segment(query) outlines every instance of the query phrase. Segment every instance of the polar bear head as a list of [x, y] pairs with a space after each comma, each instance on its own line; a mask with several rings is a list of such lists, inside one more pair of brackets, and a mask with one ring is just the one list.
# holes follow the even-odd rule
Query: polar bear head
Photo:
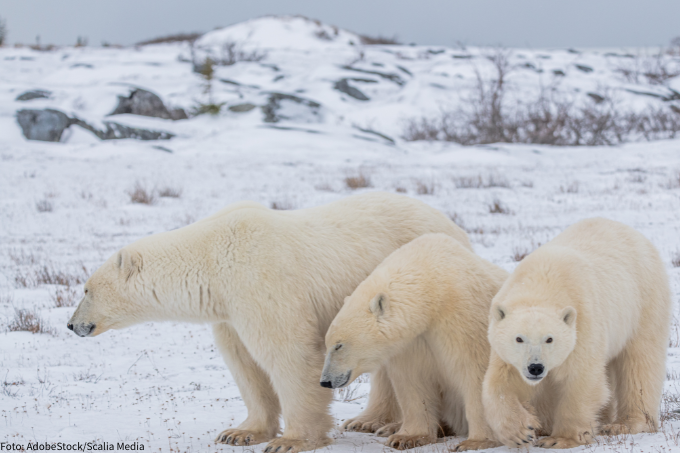
[[416, 308], [423, 304], [413, 303], [413, 295], [408, 293], [408, 286], [391, 279], [386, 269], [378, 270], [359, 286], [351, 296], [345, 299], [344, 305], [333, 321], [326, 335], [327, 352], [320, 383], [323, 387], [338, 388], [346, 385], [363, 373], [375, 371], [392, 357], [397, 354], [427, 328], [429, 315], [426, 311]]
[[576, 328], [576, 310], [569, 306], [562, 309], [555, 309], [532, 306], [519, 308], [515, 307], [506, 309], [503, 304], [493, 303], [491, 310], [491, 316], [489, 328], [489, 341], [492, 348], [500, 357], [504, 361], [514, 366], [526, 382], [533, 385], [538, 384], [550, 371], [563, 363], [574, 349], [577, 335]]
[[81, 337], [96, 336], [110, 329], [126, 327], [139, 321], [137, 318], [143, 313], [143, 305], [138, 302], [131, 280], [140, 272], [140, 257], [135, 251], [124, 248], [108, 259], [99, 269], [97, 269], [84, 285], [84, 296], [68, 323], [68, 328]]

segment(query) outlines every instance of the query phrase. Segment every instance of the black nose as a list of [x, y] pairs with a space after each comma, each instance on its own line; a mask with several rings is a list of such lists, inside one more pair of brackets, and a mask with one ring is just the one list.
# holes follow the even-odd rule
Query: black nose
[[69, 323], [68, 325], [67, 323], [67, 328], [72, 331], [73, 331], [74, 326], [72, 325], [74, 324]]
[[529, 373], [534, 376], [538, 376], [542, 374], [544, 370], [544, 366], [541, 364], [534, 363], [529, 365], [528, 368]]
[[331, 381], [321, 381], [320, 384], [322, 387], [327, 388], [332, 388], [332, 384]]

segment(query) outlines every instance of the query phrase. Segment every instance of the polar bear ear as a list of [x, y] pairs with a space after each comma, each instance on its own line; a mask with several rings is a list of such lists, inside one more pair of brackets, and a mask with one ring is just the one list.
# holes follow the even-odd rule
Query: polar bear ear
[[382, 316], [386, 311], [389, 305], [389, 300], [387, 295], [383, 293], [379, 293], [370, 301], [369, 308], [372, 313], [377, 316]]
[[504, 309], [501, 307], [496, 305], [492, 307], [492, 316], [494, 317], [495, 321], [500, 321], [505, 318], [506, 314]]
[[571, 327], [573, 327], [575, 323], [577, 315], [576, 311], [573, 307], [569, 306], [565, 308], [564, 308], [561, 314], [561, 317], [566, 324]]
[[126, 281], [138, 270], [139, 260], [129, 251], [124, 248], [119, 252], [117, 259], [117, 263]]

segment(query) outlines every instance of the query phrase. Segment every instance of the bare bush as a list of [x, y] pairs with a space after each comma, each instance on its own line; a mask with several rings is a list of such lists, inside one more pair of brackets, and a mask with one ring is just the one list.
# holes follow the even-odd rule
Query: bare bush
[[671, 259], [671, 264], [675, 267], [677, 268], [680, 267], [680, 250], [677, 250], [674, 255]]
[[486, 175], [464, 176], [457, 176], [452, 178], [456, 188], [471, 189], [482, 189], [498, 187], [503, 188], [510, 188], [510, 184], [506, 178], [496, 173], [491, 173]]
[[134, 45], [138, 46], [142, 46], [154, 44], [170, 43], [187, 42], [192, 43], [202, 36], [202, 33], [178, 33], [159, 37], [139, 42]]
[[294, 209], [294, 208], [293, 204], [289, 201], [275, 201], [271, 203], [271, 209], [278, 210], [289, 210]]
[[15, 315], [14, 317], [8, 326], [8, 330], [12, 332], [19, 331], [25, 331], [33, 333], [49, 334], [53, 335], [56, 334], [55, 329], [51, 327], [39, 316], [35, 310], [19, 309], [15, 309]]
[[509, 215], [513, 213], [506, 205], [502, 203], [499, 199], [495, 198], [489, 206], [489, 213], [494, 214], [500, 214]]
[[379, 36], [360, 35], [360, 39], [362, 44], [367, 45], [399, 45], [401, 44], [396, 36], [392, 37], [388, 37], [377, 35]]
[[236, 42], [226, 42], [222, 45], [220, 57], [215, 59], [215, 64], [222, 66], [228, 66], [233, 65], [239, 62], [258, 62], [263, 60], [267, 57], [267, 53], [256, 49], [249, 51], [244, 50], [240, 44]]
[[182, 194], [182, 189], [180, 188], [175, 188], [168, 186], [167, 186], [158, 190], [158, 196], [166, 198], [180, 198]]
[[488, 58], [494, 66], [494, 77], [485, 81], [477, 69], [477, 82], [472, 95], [456, 109], [442, 111], [438, 116], [409, 119], [406, 123], [402, 139], [409, 141], [452, 141], [466, 146], [501, 142], [541, 144], [561, 146], [608, 146], [636, 140], [653, 140], [680, 137], [680, 115], [671, 109], [661, 108], [650, 108], [641, 112], [635, 112], [624, 109], [610, 93], [591, 98], [589, 102], [558, 94], [556, 85], [542, 89], [535, 100], [528, 102], [518, 102], [510, 106], [506, 100], [509, 94], [507, 80], [512, 68], [509, 63], [509, 55], [506, 51], [500, 50]]
[[7, 37], [7, 32], [8, 34], [6, 22], [1, 16], [0, 18], [0, 47], [4, 45], [6, 43]]
[[134, 185], [131, 189], [127, 191], [131, 202], [141, 204], [152, 205], [156, 203], [156, 196], [153, 190], [146, 187], [145, 185], [138, 181], [136, 181]]
[[361, 171], [358, 175], [348, 176], [345, 179], [345, 183], [348, 188], [352, 190], [363, 188], [367, 188], [372, 186], [370, 176], [362, 172]]
[[54, 306], [59, 308], [66, 307], [71, 307], [75, 306], [78, 299], [78, 292], [73, 288], [69, 286], [63, 288], [57, 288], [52, 295], [52, 299], [54, 303]]
[[47, 199], [44, 199], [37, 202], [36, 203], [36, 208], [38, 212], [52, 212], [53, 210], [53, 205], [51, 201]]
[[663, 85], [669, 80], [680, 75], [680, 64], [675, 60], [667, 55], [670, 52], [661, 51], [653, 55], [637, 55], [632, 58], [620, 59], [614, 69], [616, 73], [620, 74], [626, 82], [637, 84], [643, 81], [653, 85]]
[[428, 181], [416, 180], [415, 182], [416, 186], [416, 190], [417, 194], [422, 195], [430, 195], [434, 194], [435, 190], [435, 183], [432, 181]]

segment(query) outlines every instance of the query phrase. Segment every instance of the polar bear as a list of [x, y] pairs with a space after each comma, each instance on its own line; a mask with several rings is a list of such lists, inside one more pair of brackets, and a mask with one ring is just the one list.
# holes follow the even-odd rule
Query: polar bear
[[[120, 250], [99, 268], [85, 284], [85, 295], [67, 326], [80, 336], [93, 336], [141, 322], [166, 320], [212, 323], [216, 342], [237, 384], [248, 410], [248, 418], [236, 428], [222, 431], [216, 441], [235, 445], [245, 445], [271, 441], [264, 451], [294, 452], [323, 447], [331, 442], [327, 434], [334, 424], [328, 410], [333, 391], [319, 387], [317, 380], [323, 366], [323, 336], [346, 296], [388, 255], [402, 245], [425, 233], [438, 232], [450, 235], [470, 249], [466, 233], [442, 213], [420, 201], [402, 195], [374, 192], [354, 196], [319, 207], [292, 211], [274, 211], [252, 202], [237, 203], [212, 216], [180, 229], [146, 237]], [[372, 394], [383, 397], [391, 395], [390, 384], [374, 380]], [[277, 438], [281, 413], [285, 424], [284, 436]]]
[[[484, 405], [488, 420], [498, 439], [508, 446], [517, 446], [535, 441], [538, 446], [549, 448], [570, 448], [587, 443], [599, 432], [605, 434], [634, 433], [657, 430], [660, 402], [665, 376], [665, 363], [672, 309], [669, 285], [664, 266], [655, 247], [640, 233], [618, 222], [596, 218], [576, 223], [523, 260], [493, 300], [488, 336], [493, 351], [484, 383]], [[539, 426], [548, 437], [536, 440]]]
[[[354, 291], [333, 321], [326, 335], [326, 357], [320, 385], [336, 388], [345, 386], [361, 374], [385, 367], [392, 382], [402, 414], [402, 424], [399, 431], [388, 438], [387, 445], [400, 450], [436, 442], [439, 419], [443, 420], [459, 435], [468, 434], [468, 439], [457, 445], [456, 451], [490, 448], [499, 446], [484, 418], [482, 399], [482, 382], [488, 364], [490, 349], [486, 336], [491, 300], [507, 277], [507, 272], [479, 257], [458, 241], [444, 234], [426, 234], [401, 247], [390, 255]], [[434, 360], [426, 358], [431, 354]]]

